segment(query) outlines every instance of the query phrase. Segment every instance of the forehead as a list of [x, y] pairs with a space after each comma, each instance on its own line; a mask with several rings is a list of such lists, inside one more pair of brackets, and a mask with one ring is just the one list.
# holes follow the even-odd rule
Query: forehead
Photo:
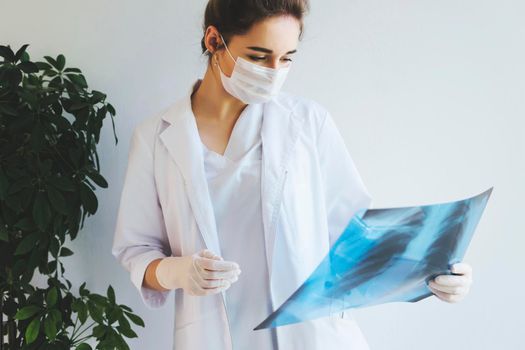
[[255, 23], [246, 34], [232, 37], [232, 45], [242, 48], [249, 46], [256, 46], [270, 49], [276, 54], [283, 54], [289, 51], [296, 49], [298, 44], [300, 31], [300, 22], [295, 17], [289, 16], [274, 16]]

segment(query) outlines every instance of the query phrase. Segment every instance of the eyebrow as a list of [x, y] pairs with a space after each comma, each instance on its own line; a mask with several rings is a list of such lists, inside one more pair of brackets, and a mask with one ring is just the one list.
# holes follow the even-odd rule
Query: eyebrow
[[[271, 54], [273, 51], [269, 49], [261, 47], [253, 46], [251, 46], [246, 48], [256, 51], [258, 51]], [[289, 51], [285, 54], [291, 54], [297, 52], [297, 50], [295, 49], [290, 51]]]

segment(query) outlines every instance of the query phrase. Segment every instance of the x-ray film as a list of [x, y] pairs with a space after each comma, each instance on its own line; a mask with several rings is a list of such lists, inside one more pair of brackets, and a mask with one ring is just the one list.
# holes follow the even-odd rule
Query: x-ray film
[[393, 208], [361, 209], [352, 217], [347, 226], [324, 259], [306, 280], [283, 304], [254, 329], [271, 328], [318, 318], [348, 309], [374, 305], [391, 302], [416, 302], [433, 295], [427, 285], [428, 281], [441, 274], [452, 274], [450, 266], [461, 261], [492, 191], [492, 187], [482, 193], [468, 199], [431, 205]]

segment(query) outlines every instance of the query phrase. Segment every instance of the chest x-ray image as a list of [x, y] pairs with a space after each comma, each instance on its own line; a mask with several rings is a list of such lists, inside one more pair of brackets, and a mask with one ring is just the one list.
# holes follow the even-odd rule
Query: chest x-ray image
[[429, 280], [440, 274], [452, 274], [450, 266], [462, 259], [492, 191], [493, 186], [482, 193], [467, 199], [431, 205], [393, 208], [363, 209], [356, 213], [324, 259], [302, 285], [275, 311], [254, 329], [271, 328], [326, 316], [350, 308], [369, 306], [390, 302], [416, 302], [432, 295], [426, 284]]

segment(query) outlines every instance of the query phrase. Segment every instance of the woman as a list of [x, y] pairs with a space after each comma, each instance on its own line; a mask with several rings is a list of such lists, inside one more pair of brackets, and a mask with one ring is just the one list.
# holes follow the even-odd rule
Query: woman
[[[210, 0], [206, 8], [202, 48], [210, 60], [204, 78], [194, 82], [185, 96], [163, 111], [140, 122], [133, 132], [112, 252], [128, 271], [144, 302], [150, 308], [162, 307], [173, 289], [175, 296], [174, 344], [176, 349], [366, 349], [368, 345], [349, 311], [275, 329], [252, 330], [295, 291], [323, 258], [355, 212], [371, 205], [371, 198], [363, 183], [329, 112], [316, 102], [280, 91], [303, 31], [303, 17], [308, 10], [307, 0]], [[468, 291], [471, 280], [471, 266], [461, 263], [454, 266], [455, 275], [439, 277], [428, 286], [439, 298], [451, 302], [461, 299]]]

